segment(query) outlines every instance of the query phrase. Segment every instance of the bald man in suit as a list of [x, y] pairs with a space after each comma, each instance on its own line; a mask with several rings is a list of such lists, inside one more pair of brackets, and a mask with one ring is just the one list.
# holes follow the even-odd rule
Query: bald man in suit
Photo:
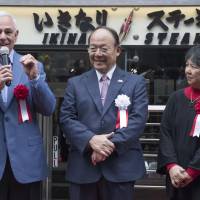
[[[60, 120], [62, 129], [70, 143], [69, 158], [67, 168], [67, 179], [70, 183], [70, 200], [133, 200], [134, 182], [143, 176], [145, 172], [144, 162], [139, 138], [143, 132], [147, 116], [148, 98], [147, 100], [146, 86], [144, 78], [140, 76], [131, 74], [122, 70], [116, 65], [116, 61], [121, 51], [119, 44], [119, 38], [117, 34], [113, 29], [106, 27], [99, 27], [90, 34], [89, 41], [89, 53], [90, 61], [93, 66], [91, 70], [79, 76], [69, 79], [63, 103], [61, 107]], [[116, 126], [118, 113], [118, 109], [115, 105], [115, 100], [122, 94], [126, 99], [130, 99], [130, 103], [125, 110], [128, 115], [128, 120], [120, 115], [120, 120], [125, 120], [124, 126]]]

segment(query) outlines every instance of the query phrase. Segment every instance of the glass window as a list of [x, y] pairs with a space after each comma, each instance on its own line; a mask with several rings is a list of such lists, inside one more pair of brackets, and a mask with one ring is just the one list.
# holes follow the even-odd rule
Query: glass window
[[128, 48], [127, 51], [127, 68], [129, 72], [136, 73], [143, 75], [146, 78], [149, 96], [149, 100], [150, 104], [154, 104], [156, 105], [163, 104], [165, 105], [170, 94], [174, 91], [185, 86], [186, 86], [186, 82], [184, 74], [184, 70], [185, 66], [184, 58], [187, 48], [173, 47], [156, 47], [143, 46], [135, 48]]

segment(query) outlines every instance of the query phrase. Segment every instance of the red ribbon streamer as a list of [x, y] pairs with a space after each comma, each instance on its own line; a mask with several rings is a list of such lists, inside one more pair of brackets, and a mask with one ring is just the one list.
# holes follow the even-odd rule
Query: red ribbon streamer
[[[117, 118], [116, 123], [116, 129], [120, 128], [120, 112], [118, 108]], [[126, 121], [128, 125], [128, 112], [126, 109]]]

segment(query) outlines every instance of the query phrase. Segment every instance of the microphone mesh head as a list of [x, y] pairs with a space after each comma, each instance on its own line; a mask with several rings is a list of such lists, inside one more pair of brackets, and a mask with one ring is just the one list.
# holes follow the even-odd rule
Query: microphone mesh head
[[1, 55], [5, 54], [9, 54], [9, 50], [7, 46], [2, 46], [0, 49], [0, 53]]

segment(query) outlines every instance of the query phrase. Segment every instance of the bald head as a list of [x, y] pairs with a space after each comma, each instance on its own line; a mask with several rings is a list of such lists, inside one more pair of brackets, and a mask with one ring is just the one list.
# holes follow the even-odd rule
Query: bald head
[[18, 32], [15, 19], [9, 14], [4, 12], [0, 12], [0, 46], [5, 46], [9, 48], [9, 52], [10, 51], [14, 48], [14, 46], [17, 40], [18, 34]]
[[94, 33], [95, 34], [97, 32], [101, 31], [105, 32], [105, 31], [109, 33], [111, 33], [109, 34], [113, 37], [115, 45], [118, 46], [119, 44], [119, 37], [116, 31], [113, 29], [109, 27], [104, 26], [100, 26], [96, 28], [90, 35], [88, 39], [88, 44], [90, 44], [90, 40]]
[[5, 18], [9, 18], [12, 22], [15, 29], [17, 30], [17, 28], [16, 19], [10, 14], [6, 12], [2, 11], [0, 11], [0, 19], [1, 17]]

